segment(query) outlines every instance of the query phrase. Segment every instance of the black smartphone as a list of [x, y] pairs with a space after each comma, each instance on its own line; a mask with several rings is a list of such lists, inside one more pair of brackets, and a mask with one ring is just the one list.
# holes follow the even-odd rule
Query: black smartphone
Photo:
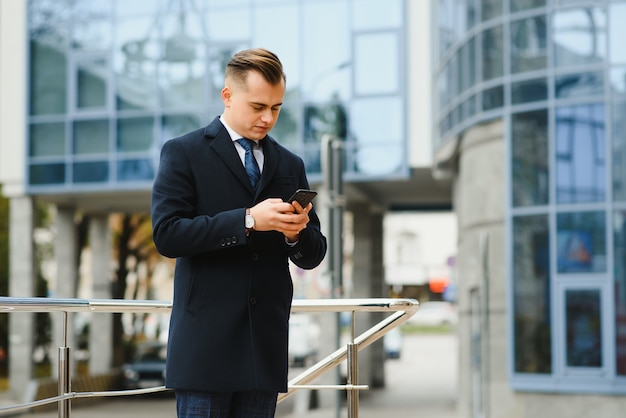
[[317, 192], [312, 190], [302, 189], [297, 189], [293, 194], [286, 202], [291, 203], [296, 200], [304, 209], [310, 203], [317, 194]]

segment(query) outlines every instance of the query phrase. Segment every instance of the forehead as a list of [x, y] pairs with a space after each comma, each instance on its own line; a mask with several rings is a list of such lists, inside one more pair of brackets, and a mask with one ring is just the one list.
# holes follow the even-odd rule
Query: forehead
[[282, 102], [285, 90], [285, 85], [284, 80], [275, 85], [269, 83], [258, 72], [250, 72], [246, 80], [245, 85], [238, 86], [241, 93], [245, 94], [247, 101], [257, 103], [272, 105], [280, 104]]

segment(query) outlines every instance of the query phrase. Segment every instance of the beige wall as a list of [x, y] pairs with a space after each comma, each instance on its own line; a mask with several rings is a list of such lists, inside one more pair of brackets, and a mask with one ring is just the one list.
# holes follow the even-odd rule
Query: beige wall
[[0, 184], [3, 184], [3, 192], [5, 196], [23, 196], [24, 188], [23, 182], [24, 174], [26, 145], [26, 122], [27, 102], [26, 87], [28, 78], [26, 69], [27, 59], [26, 0], [13, 0], [9, 1], [0, 1], [0, 146]]

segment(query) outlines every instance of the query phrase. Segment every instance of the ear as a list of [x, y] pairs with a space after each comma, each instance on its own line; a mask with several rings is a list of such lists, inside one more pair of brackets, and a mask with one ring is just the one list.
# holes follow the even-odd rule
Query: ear
[[227, 85], [222, 89], [221, 93], [221, 97], [225, 107], [230, 107], [231, 100], [232, 96], [232, 92], [231, 87]]

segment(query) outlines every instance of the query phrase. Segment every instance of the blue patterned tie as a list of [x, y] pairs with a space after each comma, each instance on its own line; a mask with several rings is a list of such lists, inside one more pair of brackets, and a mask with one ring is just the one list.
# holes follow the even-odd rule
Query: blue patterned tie
[[244, 159], [246, 173], [247, 173], [253, 188], [255, 190], [259, 179], [261, 175], [259, 167], [257, 162], [253, 154], [252, 150], [254, 143], [251, 139], [241, 138], [236, 141], [245, 149], [245, 161]]

